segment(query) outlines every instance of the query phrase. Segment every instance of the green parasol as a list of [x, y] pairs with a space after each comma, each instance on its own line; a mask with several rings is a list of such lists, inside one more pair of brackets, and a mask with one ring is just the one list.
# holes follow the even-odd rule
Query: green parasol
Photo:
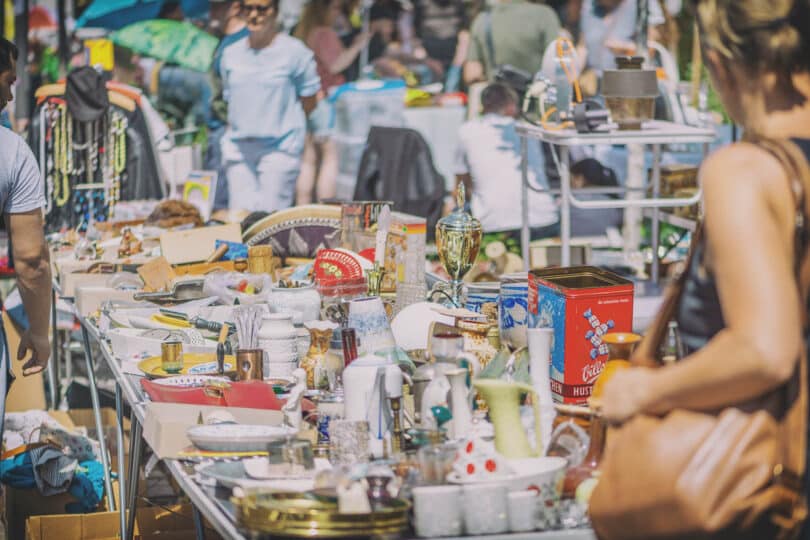
[[137, 53], [199, 71], [206, 72], [210, 68], [214, 52], [218, 44], [217, 39], [187, 22], [179, 22], [171, 20], [155, 19], [135, 23], [125, 27], [111, 34], [111, 40], [117, 45], [131, 49]]

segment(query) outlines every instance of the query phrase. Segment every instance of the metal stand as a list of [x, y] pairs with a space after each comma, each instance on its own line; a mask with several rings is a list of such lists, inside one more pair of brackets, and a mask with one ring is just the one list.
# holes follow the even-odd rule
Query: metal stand
[[57, 385], [59, 358], [59, 332], [57, 328], [56, 291], [51, 287], [51, 326], [52, 330], [51, 351], [51, 358], [47, 368], [47, 377], [51, 410], [57, 410], [59, 405], [60, 397], [60, 393]]
[[203, 521], [201, 513], [195, 505], [192, 505], [193, 513], [193, 519], [195, 527], [196, 536], [197, 540], [205, 540], [205, 533]]
[[116, 383], [115, 388], [115, 399], [117, 423], [116, 427], [117, 459], [118, 466], [119, 496], [120, 510], [119, 508], [120, 522], [120, 530], [121, 538], [126, 538], [126, 510], [127, 506], [125, 496], [126, 493], [125, 486], [128, 479], [123, 471], [125, 464], [123, 433], [123, 409], [120, 383]]
[[[570, 207], [581, 209], [643, 208], [653, 209], [688, 206], [700, 203], [702, 195], [700, 189], [693, 197], [660, 199], [660, 164], [661, 144], [674, 144], [703, 143], [705, 149], [717, 137], [713, 130], [660, 121], [651, 121], [638, 131], [618, 131], [583, 134], [578, 133], [574, 130], [547, 130], [524, 123], [518, 124], [517, 131], [521, 139], [523, 189], [522, 226], [522, 252], [525, 268], [529, 268], [530, 263], [528, 194], [527, 147], [527, 139], [534, 139], [557, 146], [560, 152], [559, 168], [561, 188], [560, 199], [561, 257], [562, 266], [570, 266], [571, 225], [570, 220]], [[653, 176], [653, 188], [658, 190], [651, 199], [615, 200], [578, 200], [572, 192], [570, 175], [569, 150], [570, 146], [615, 145], [634, 145], [652, 145], [654, 153]], [[653, 215], [653, 249], [657, 258], [659, 238], [657, 234], [660, 215], [656, 210]], [[652, 280], [657, 283], [658, 264], [654, 263]]]
[[125, 530], [127, 540], [132, 540], [134, 533], [134, 528], [137, 509], [137, 495], [139, 487], [139, 474], [141, 462], [141, 456], [143, 444], [142, 435], [142, 427], [135, 414], [135, 407], [132, 406], [130, 419], [131, 420], [130, 458], [128, 475], [129, 494], [128, 492], [126, 503], [122, 503], [128, 511], [128, 518]]
[[107, 454], [107, 447], [105, 441], [101, 411], [90, 343], [88, 332], [84, 324], [81, 327], [89, 385], [98, 438], [101, 449], [101, 459], [104, 472], [104, 481], [106, 497], [110, 511], [115, 511], [115, 502], [112, 490], [112, 485], [110, 475], [110, 466]]

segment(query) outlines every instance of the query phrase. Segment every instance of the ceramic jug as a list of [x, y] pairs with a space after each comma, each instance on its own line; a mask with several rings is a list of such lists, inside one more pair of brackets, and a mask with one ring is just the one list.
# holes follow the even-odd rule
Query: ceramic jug
[[370, 429], [369, 447], [374, 457], [382, 457], [384, 450], [384, 441], [389, 438], [393, 422], [393, 418], [388, 397], [401, 397], [403, 376], [399, 367], [382, 357], [371, 355], [364, 355], [353, 361], [343, 372], [343, 380], [345, 400], [345, 419], [351, 421], [368, 421]]
[[[541, 418], [538, 400], [534, 389], [529, 385], [497, 379], [475, 379], [472, 384], [482, 396], [487, 403], [490, 419], [495, 429], [495, 446], [498, 453], [509, 459], [518, 459], [539, 456], [543, 449]], [[531, 446], [522, 425], [520, 415], [520, 400], [523, 393], [529, 393], [533, 395], [534, 416], [534, 428], [536, 440], [535, 451]]]

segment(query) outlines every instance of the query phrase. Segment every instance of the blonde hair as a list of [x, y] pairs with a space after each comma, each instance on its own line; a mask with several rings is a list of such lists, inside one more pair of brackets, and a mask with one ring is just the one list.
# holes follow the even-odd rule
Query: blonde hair
[[771, 71], [784, 76], [798, 72], [810, 70], [810, 0], [691, 0], [705, 45], [714, 50], [730, 61], [742, 64], [754, 72]]
[[331, 0], [309, 0], [303, 10], [299, 21], [295, 30], [294, 36], [302, 41], [306, 43], [310, 33], [316, 28], [322, 26], [328, 26], [328, 16]]

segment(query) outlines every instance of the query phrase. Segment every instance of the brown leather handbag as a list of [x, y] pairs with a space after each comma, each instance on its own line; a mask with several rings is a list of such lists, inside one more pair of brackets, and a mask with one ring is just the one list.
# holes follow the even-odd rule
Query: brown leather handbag
[[[803, 351], [793, 377], [786, 384], [764, 396], [712, 412], [677, 409], [663, 416], [639, 415], [620, 426], [609, 430], [607, 444], [600, 467], [601, 475], [590, 502], [590, 516], [597, 536], [602, 540], [705, 539], [787, 539], [796, 537], [807, 514], [804, 480], [807, 440], [807, 378], [806, 351]], [[806, 251], [804, 186], [810, 185], [810, 169], [802, 151], [791, 141], [757, 141], [761, 146], [774, 154], [790, 174], [796, 205], [796, 276], [798, 281], [803, 255]], [[667, 292], [663, 308], [635, 355], [634, 362], [656, 357], [670, 320], [676, 313], [690, 264]], [[733, 362], [731, 358], [717, 360]]]

